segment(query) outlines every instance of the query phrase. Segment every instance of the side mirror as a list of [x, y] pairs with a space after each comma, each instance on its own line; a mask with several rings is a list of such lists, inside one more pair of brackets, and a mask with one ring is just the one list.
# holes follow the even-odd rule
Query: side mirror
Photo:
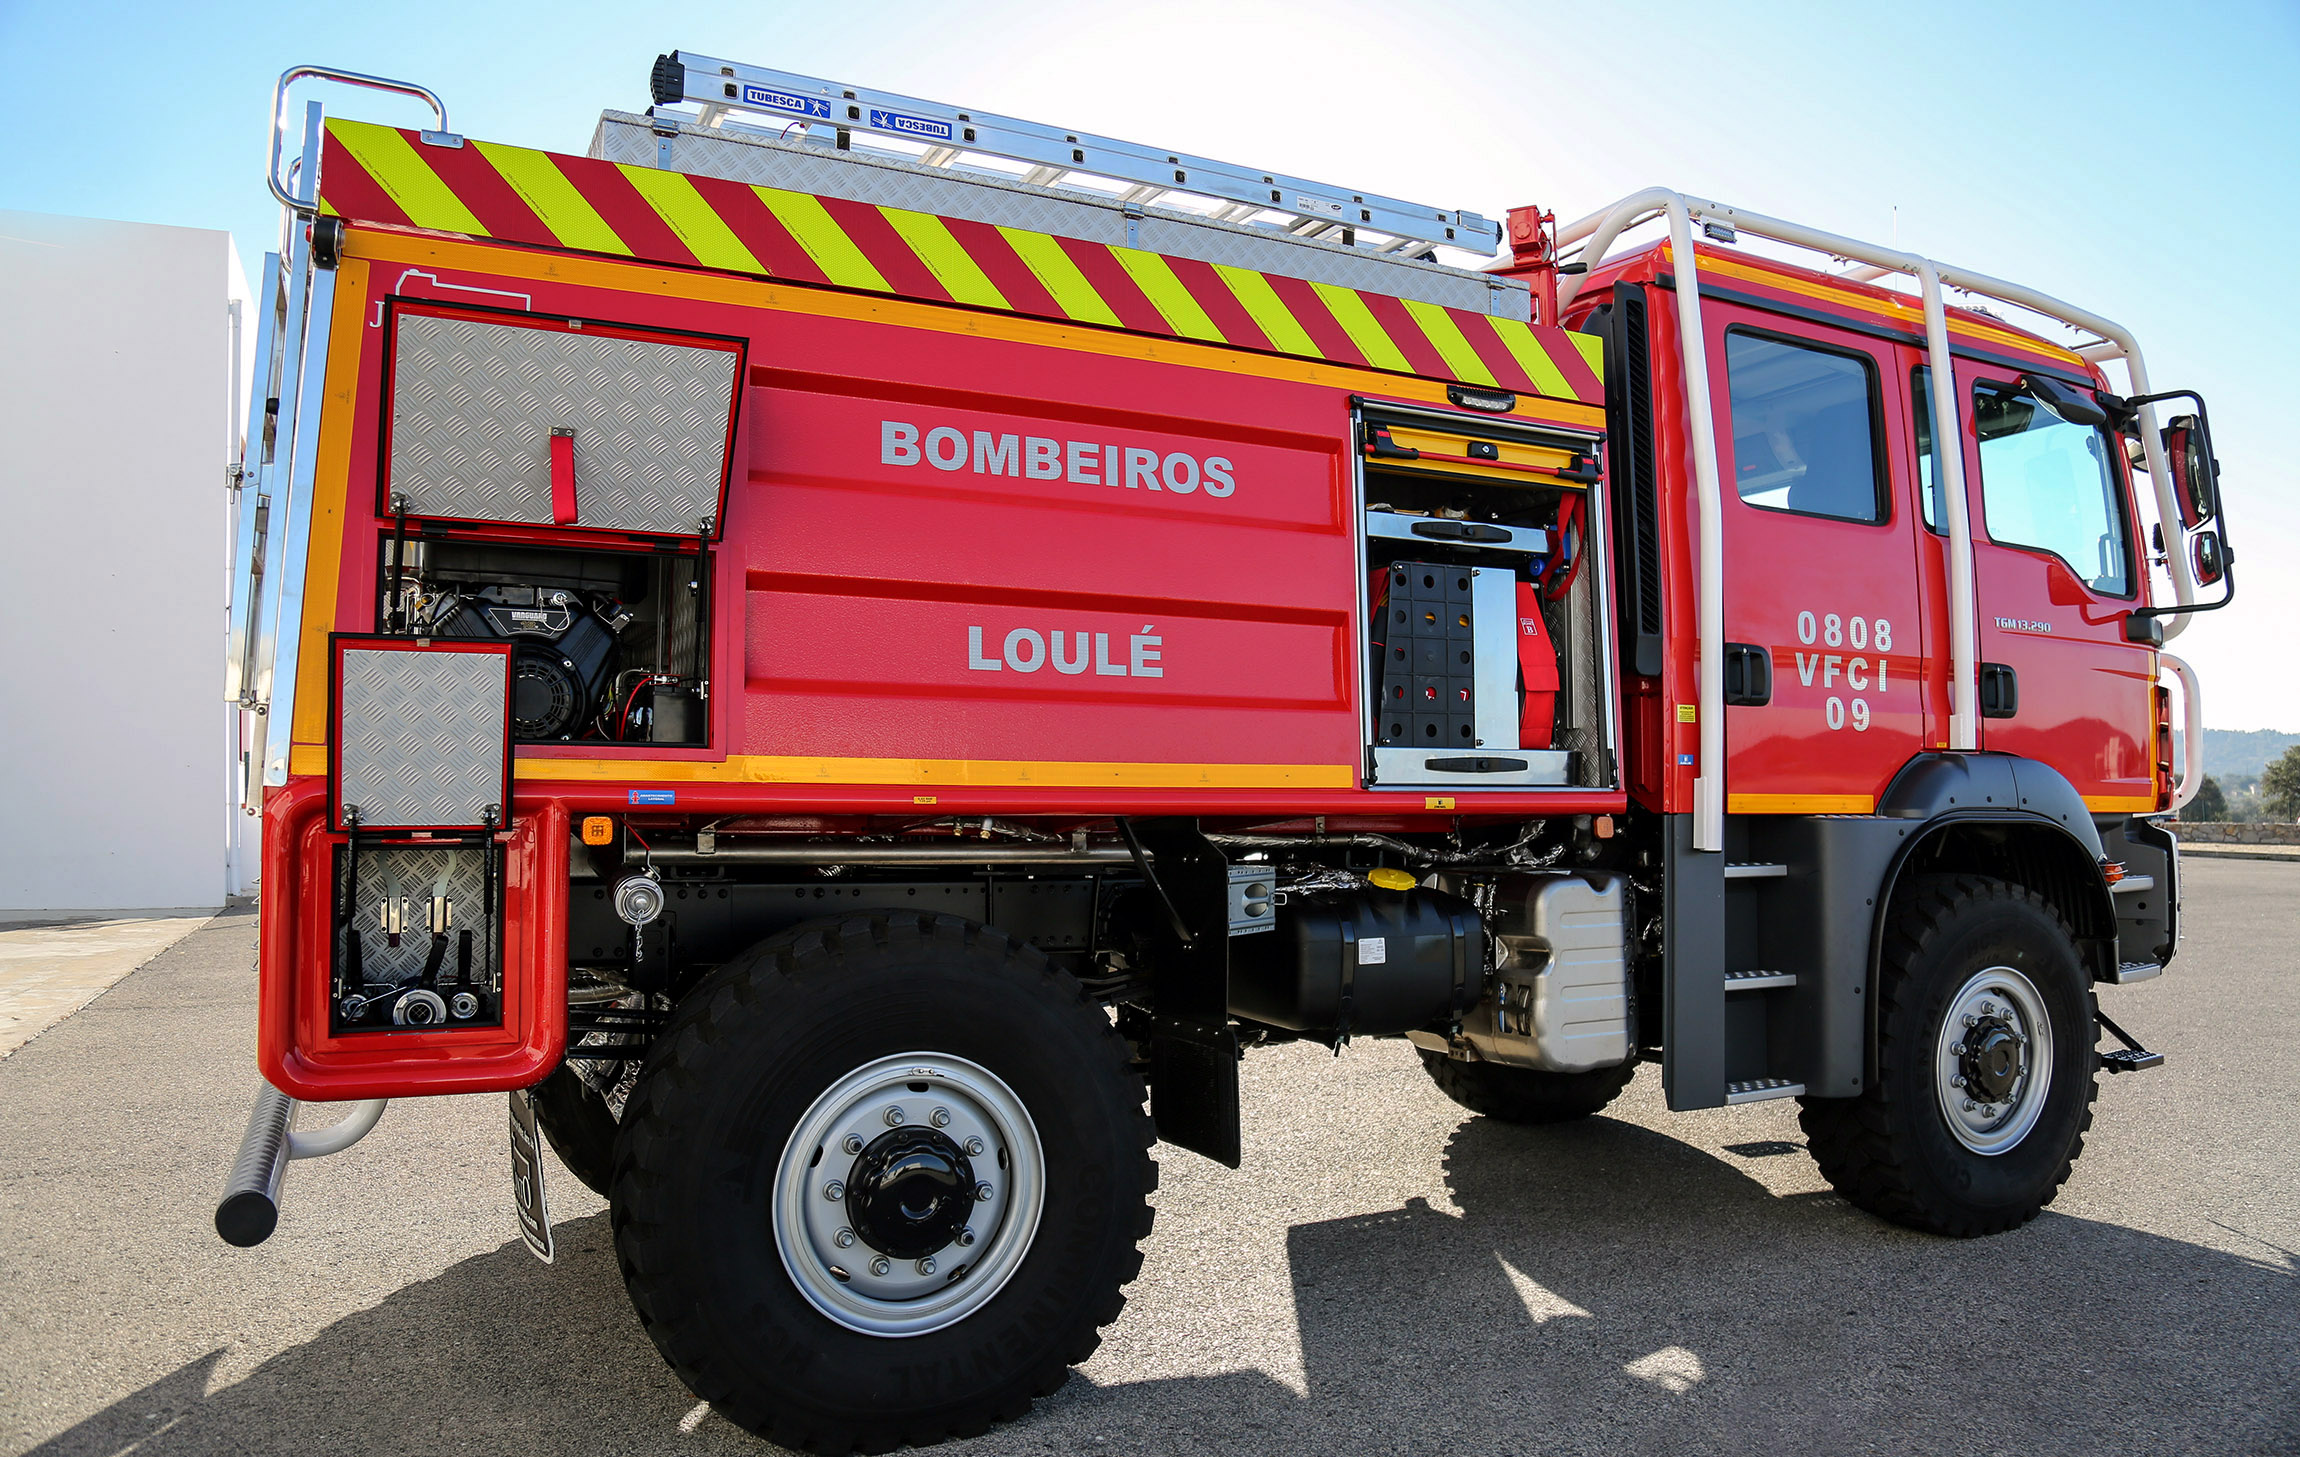
[[2217, 489], [2217, 462], [2212, 459], [2208, 438], [2195, 416], [2180, 416], [2163, 431], [2163, 440], [2184, 528], [2192, 530], [2217, 516], [2219, 509]]
[[2214, 532], [2208, 530], [2195, 533], [2191, 539], [2191, 556], [2195, 579], [2199, 586], [2208, 586], [2220, 581], [2225, 574], [2228, 563], [2225, 549], [2218, 535]]
[[2095, 429], [2107, 423], [2108, 413], [2090, 390], [2082, 390], [2046, 375], [2023, 374], [2017, 382], [2019, 388], [2064, 422]]

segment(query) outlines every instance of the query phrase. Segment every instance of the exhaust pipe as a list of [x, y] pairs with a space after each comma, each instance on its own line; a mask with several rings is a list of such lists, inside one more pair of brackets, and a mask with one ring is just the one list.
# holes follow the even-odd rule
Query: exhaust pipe
[[280, 1189], [289, 1160], [320, 1157], [346, 1149], [373, 1129], [387, 1104], [385, 1099], [358, 1103], [347, 1118], [327, 1129], [308, 1134], [292, 1131], [299, 1104], [267, 1082], [260, 1088], [224, 1193], [213, 1216], [218, 1233], [228, 1244], [245, 1248], [260, 1244], [274, 1232], [278, 1223]]

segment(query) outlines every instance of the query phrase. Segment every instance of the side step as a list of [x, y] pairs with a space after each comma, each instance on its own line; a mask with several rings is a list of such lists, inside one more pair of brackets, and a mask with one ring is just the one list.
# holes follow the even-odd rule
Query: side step
[[1729, 1106], [1783, 1098], [1800, 1096], [1806, 1091], [1803, 1083], [1780, 1078], [1765, 1078], [1727, 1083], [1725, 1103]]
[[1728, 862], [1723, 868], [1724, 878], [1728, 880], [1747, 879], [1786, 878], [1789, 869], [1785, 863], [1757, 862]]
[[1798, 979], [1796, 973], [1762, 969], [1727, 971], [1724, 981], [1726, 993], [1766, 990], [1794, 987]]
[[2125, 1045], [2121, 1048], [2098, 1054], [2103, 1068], [2113, 1074], [2153, 1069], [2163, 1065], [2165, 1058], [2163, 1054], [2146, 1049], [2112, 1020], [2096, 1009], [2095, 1016], [2099, 1024]]

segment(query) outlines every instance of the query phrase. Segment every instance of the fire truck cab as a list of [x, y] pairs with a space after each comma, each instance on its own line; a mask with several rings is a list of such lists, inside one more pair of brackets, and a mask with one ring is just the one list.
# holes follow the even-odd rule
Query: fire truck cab
[[[507, 1092], [516, 1212], [536, 1254], [554, 1255], [542, 1145], [611, 1204], [619, 1261], [648, 1332], [691, 1389], [753, 1432], [823, 1451], [929, 1441], [1017, 1415], [1091, 1350], [1141, 1263], [1159, 1140], [1245, 1169], [1238, 1062], [1259, 1045], [1402, 1037], [1444, 1093], [1481, 1116], [1544, 1123], [1596, 1115], [1650, 1062], [1675, 1110], [1795, 1098], [1821, 1170], [1861, 1208], [1945, 1236], [1992, 1234], [2031, 1219], [2070, 1174], [2100, 1074], [2160, 1063], [2101, 1012], [2097, 990], [2159, 975], [2178, 945], [2178, 847], [2160, 820], [2199, 785], [2199, 689], [2164, 641], [2234, 591], [2203, 401], [2154, 392], [2128, 332], [2031, 289], [1674, 192], [1651, 190], [1564, 227], [1533, 207], [1486, 218], [1039, 124], [682, 52], [656, 61], [646, 113], [605, 112], [584, 157], [462, 138], [423, 87], [309, 66], [281, 77], [270, 178], [285, 215], [243, 472], [227, 694], [247, 709], [246, 806], [264, 825], [258, 1100], [216, 1224], [237, 1245], [274, 1231], [286, 1164], [355, 1143], [395, 1096]], [[439, 112], [428, 131], [305, 114], [301, 155], [282, 172], [286, 89], [312, 76], [416, 96]], [[300, 1100], [358, 1103], [334, 1129], [296, 1130]], [[2175, 772], [2172, 677], [2188, 733]]]

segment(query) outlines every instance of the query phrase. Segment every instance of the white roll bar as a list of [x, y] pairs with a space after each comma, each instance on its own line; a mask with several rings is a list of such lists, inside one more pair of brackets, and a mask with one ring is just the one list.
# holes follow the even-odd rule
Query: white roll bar
[[[1560, 279], [1559, 309], [1568, 307], [1590, 271], [1600, 266], [1620, 234], [1656, 217], [1668, 218], [1697, 510], [1700, 763], [1696, 771], [1694, 846], [1721, 853], [1726, 802], [1723, 682], [1722, 504], [1702, 325], [1698, 263], [1690, 229], [1694, 218], [1819, 253], [1852, 267], [1835, 276], [1861, 282], [1898, 272], [1916, 278], [1922, 297], [1937, 441], [1961, 442], [1963, 434], [1942, 286], [1991, 297], [2091, 332], [2098, 341], [2074, 351], [2089, 361], [2123, 358], [2136, 397], [2150, 393], [2142, 352], [2128, 329], [2034, 290], [1923, 257], [1653, 187], [1558, 229], [1560, 252], [1577, 242], [1581, 272]], [[1949, 528], [1951, 707], [1949, 746], [1954, 751], [1978, 748], [1977, 635], [1972, 539], [1960, 448], [1938, 450]], [[2152, 406], [2141, 407], [2142, 440], [2161, 520], [2180, 520]], [[2194, 603], [2197, 588], [2184, 553], [2171, 551], [2167, 565], [2178, 606]], [[2182, 664], [2177, 669], [2195, 702], [2194, 677]], [[2186, 625], [2182, 616], [2166, 629], [2168, 637]]]

